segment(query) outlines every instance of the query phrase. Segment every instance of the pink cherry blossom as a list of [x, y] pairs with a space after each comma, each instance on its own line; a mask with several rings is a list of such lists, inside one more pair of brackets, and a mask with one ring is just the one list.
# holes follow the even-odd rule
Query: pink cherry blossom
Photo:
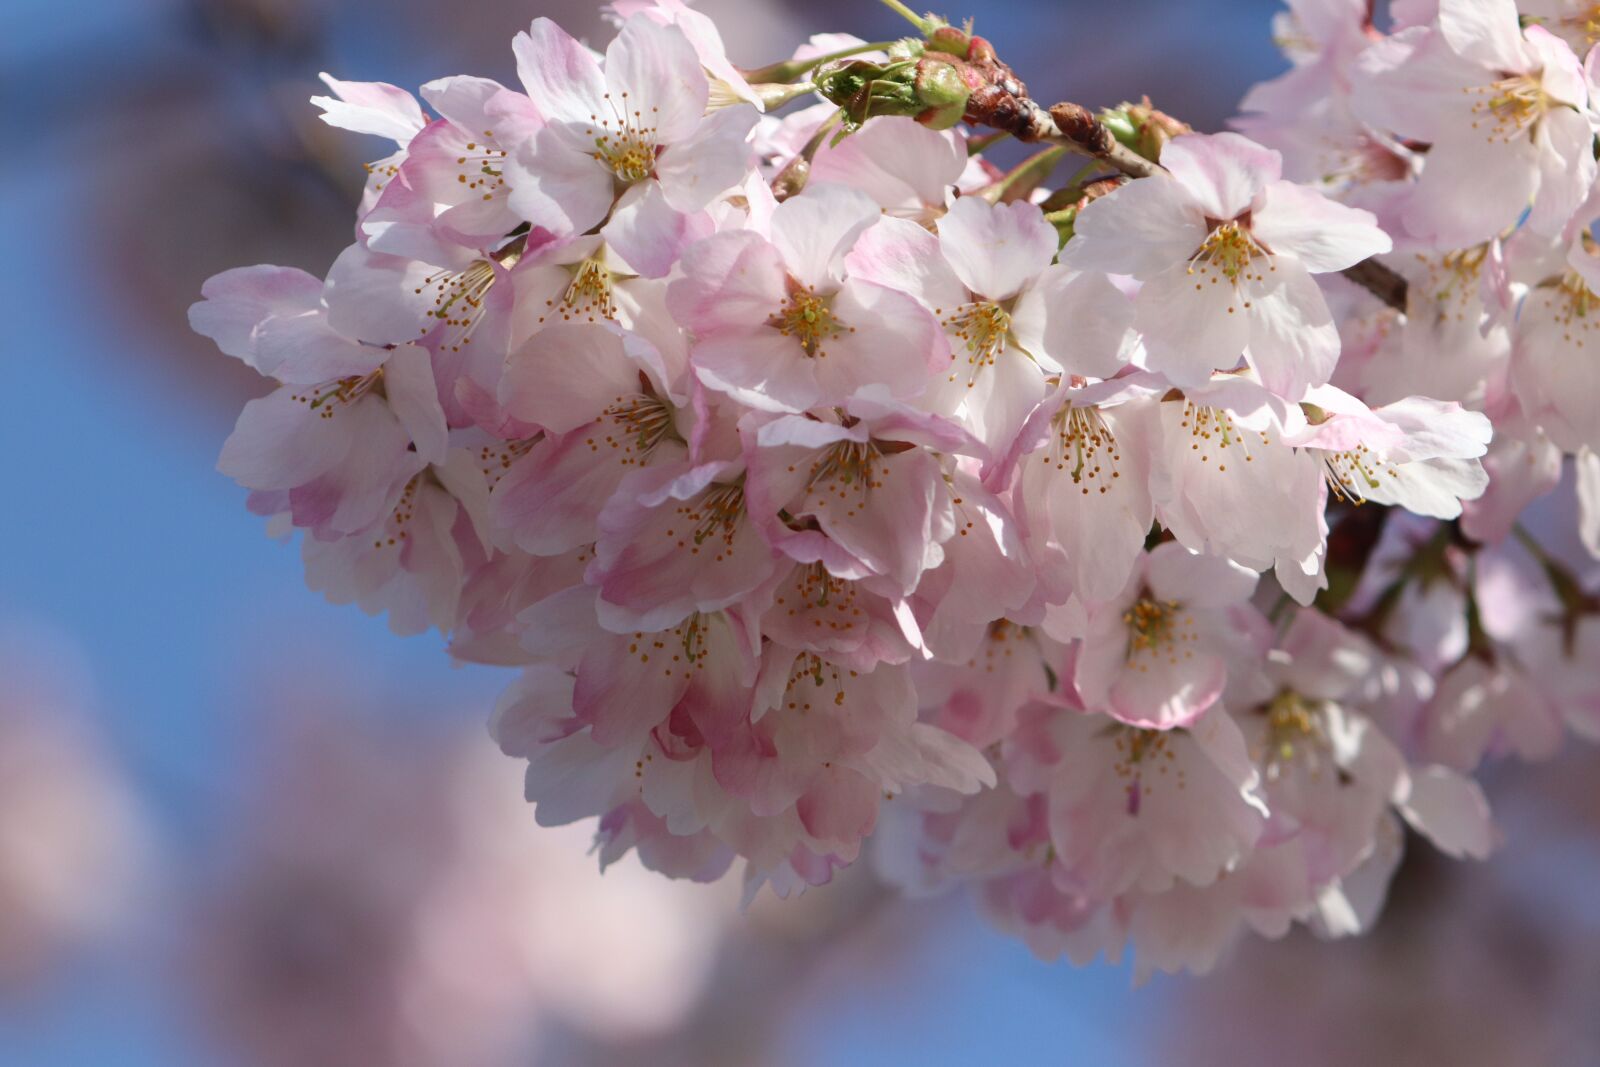
[[1311, 274], [1337, 271], [1392, 247], [1367, 212], [1344, 207], [1307, 189], [1281, 180], [1281, 156], [1236, 134], [1178, 137], [1162, 152], [1166, 173], [1130, 183], [1081, 211], [1065, 259], [1072, 266], [1134, 276], [1145, 283], [1136, 301], [1136, 322], [1148, 350], [1146, 365], [1181, 385], [1202, 385], [1214, 369], [1232, 369], [1244, 355], [1269, 388], [1294, 401], [1310, 386], [1327, 382], [1340, 351], [1332, 316]]
[[1547, 236], [1558, 233], [1589, 191], [1597, 173], [1591, 149], [1595, 120], [1590, 104], [1590, 86], [1580, 60], [1562, 40], [1538, 24], [1522, 28], [1514, 0], [1441, 0], [1434, 23], [1406, 30], [1362, 56], [1356, 100], [1357, 111], [1372, 125], [1430, 145], [1423, 171], [1403, 215], [1410, 234], [1443, 250], [1475, 244], [1515, 225], [1532, 204], [1528, 225]]
[[1218, 701], [1226, 684], [1229, 658], [1241, 651], [1241, 623], [1234, 616], [1251, 610], [1245, 605], [1256, 584], [1254, 574], [1223, 559], [1195, 555], [1177, 544], [1165, 544], [1151, 551], [1136, 569], [1119, 596], [1091, 610], [1088, 629], [1073, 681], [1086, 705], [1132, 725], [1165, 730], [1189, 724]]
[[757, 410], [802, 412], [820, 405], [841, 403], [869, 384], [903, 398], [921, 393], [942, 352], [936, 319], [910, 296], [848, 272], [847, 256], [859, 235], [881, 215], [877, 204], [863, 193], [849, 187], [818, 184], [778, 206], [771, 216], [769, 238], [750, 230], [723, 231], [685, 251], [682, 276], [669, 289], [668, 302], [676, 319], [696, 337], [690, 360], [704, 386]]
[[540, 18], [515, 43], [519, 72], [547, 124], [506, 158], [511, 210], [534, 225], [559, 234], [579, 234], [605, 219], [615, 200], [614, 187], [657, 182], [669, 208], [682, 214], [701, 211], [718, 195], [739, 183], [747, 166], [747, 137], [758, 113], [749, 106], [734, 106], [705, 113], [711, 89], [694, 46], [678, 25], [660, 23], [644, 14], [626, 20], [602, 62], [548, 19]]
[[992, 205], [978, 197], [963, 197], [938, 220], [937, 238], [918, 225], [892, 218], [881, 220], [860, 238], [846, 263], [851, 275], [911, 295], [942, 324], [951, 355], [946, 369], [918, 403], [930, 410], [959, 420], [996, 452], [1006, 446], [1047, 392], [1047, 375], [1069, 373], [1109, 377], [1121, 368], [1129, 319], [1124, 298], [1105, 278], [1051, 265], [1057, 251], [1057, 234], [1037, 207], [1024, 203]]

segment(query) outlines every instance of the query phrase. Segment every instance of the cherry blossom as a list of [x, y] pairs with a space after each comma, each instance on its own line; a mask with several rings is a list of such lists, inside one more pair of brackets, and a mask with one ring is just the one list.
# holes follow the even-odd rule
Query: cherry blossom
[[[321, 277], [288, 267], [243, 267], [206, 282], [190, 324], [271, 384], [242, 413], [219, 462], [275, 537], [298, 536], [308, 585], [410, 634], [436, 630], [453, 659], [514, 673], [490, 724], [542, 826], [591, 822], [599, 865], [637, 861], [663, 876], [712, 883], [735, 871], [744, 895], [794, 896], [862, 860], [910, 894], [969, 888], [990, 920], [1045, 958], [1133, 960], [1134, 974], [1215, 968], [1240, 936], [1356, 936], [1375, 924], [1410, 830], [1451, 858], [1493, 859], [1499, 830], [1474, 775], [1497, 761], [1549, 758], [1570, 735], [1599, 739], [1600, 385], [1590, 351], [1600, 313], [1591, 9], [1565, 0], [1397, 0], [1385, 21], [1361, 0], [1293, 0], [1276, 31], [1293, 69], [1247, 93], [1232, 133], [1197, 132], [1145, 101], [1095, 112], [1034, 100], [988, 39], [929, 15], [892, 43], [824, 32], [760, 67], [735, 66], [716, 23], [681, 0], [618, 0], [602, 55], [542, 18], [512, 42], [519, 87], [462, 74], [406, 89], [326, 78], [325, 122], [394, 145], [368, 172], [352, 241]], [[1036, 146], [1019, 166], [997, 165], [991, 132]]]
[[1165, 173], [1129, 184], [1090, 204], [1078, 217], [1066, 259], [1074, 267], [1131, 275], [1145, 283], [1136, 300], [1136, 322], [1148, 351], [1146, 365], [1181, 385], [1202, 385], [1214, 369], [1231, 370], [1245, 355], [1269, 388], [1295, 401], [1308, 387], [1328, 381], [1339, 353], [1337, 329], [1312, 274], [1338, 271], [1392, 247], [1369, 213], [1339, 205], [1304, 187], [1281, 180], [1282, 157], [1236, 134], [1178, 137], [1161, 153]]
[[1532, 203], [1528, 224], [1543, 234], [1557, 234], [1588, 193], [1597, 172], [1591, 145], [1596, 121], [1590, 106], [1590, 83], [1580, 59], [1564, 41], [1539, 24], [1522, 27], [1514, 0], [1440, 0], [1434, 23], [1405, 30], [1365, 53], [1358, 64], [1361, 84], [1356, 93], [1357, 110], [1374, 126], [1430, 145], [1423, 170], [1402, 216], [1408, 233], [1445, 251], [1485, 240], [1514, 225]]

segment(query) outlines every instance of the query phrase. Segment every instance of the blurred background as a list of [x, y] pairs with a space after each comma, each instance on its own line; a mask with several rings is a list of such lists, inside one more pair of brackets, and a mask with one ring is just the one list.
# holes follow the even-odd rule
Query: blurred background
[[[1210, 981], [1160, 980], [1134, 991], [1127, 968], [1047, 966], [984, 927], [965, 900], [902, 903], [855, 876], [789, 904], [738, 913], [733, 891], [672, 886], [624, 864], [600, 880], [578, 832], [539, 830], [521, 801], [519, 766], [493, 752], [482, 727], [505, 674], [449, 667], [437, 638], [394, 639], [381, 621], [327, 605], [303, 588], [297, 551], [270, 542], [213, 460], [239, 408], [263, 383], [187, 331], [185, 311], [211, 273], [262, 261], [322, 272], [347, 241], [369, 144], [321, 126], [309, 104], [318, 71], [406, 85], [468, 71], [512, 81], [510, 37], [541, 13], [603, 40], [599, 5], [579, 0], [6, 0], [0, 47], [0, 302], [1, 442], [14, 460], [0, 522], [0, 1066], [493, 1067], [512, 1064], [1194, 1063], [1600, 1064], [1600, 792], [1582, 762], [1504, 771], [1491, 785], [1511, 843], [1487, 868], [1455, 871], [1414, 849], [1378, 934], [1355, 945], [1251, 945]], [[1144, 93], [1203, 128], [1218, 129], [1248, 85], [1285, 67], [1270, 40], [1274, 0], [1005, 0], [967, 11], [1041, 98], [1109, 104]], [[739, 63], [780, 59], [812, 32], [848, 31], [872, 40], [904, 32], [897, 19], [864, 0], [706, 0]]]

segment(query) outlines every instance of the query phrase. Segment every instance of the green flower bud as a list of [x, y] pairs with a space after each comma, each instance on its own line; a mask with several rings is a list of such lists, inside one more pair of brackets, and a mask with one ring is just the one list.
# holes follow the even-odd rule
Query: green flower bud
[[929, 50], [951, 55], [961, 58], [967, 57], [971, 42], [970, 35], [952, 26], [941, 26], [926, 35], [926, 43]]
[[973, 88], [964, 64], [947, 60], [943, 54], [929, 54], [916, 64], [913, 86], [916, 98], [922, 109], [916, 116], [918, 121], [936, 130], [950, 129], [961, 121]]

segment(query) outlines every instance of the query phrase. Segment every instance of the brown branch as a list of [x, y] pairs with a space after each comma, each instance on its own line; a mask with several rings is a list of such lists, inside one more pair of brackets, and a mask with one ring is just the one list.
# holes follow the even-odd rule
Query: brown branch
[[[1162, 166], [1120, 143], [1106, 125], [1084, 106], [1064, 101], [1046, 110], [1029, 97], [1026, 86], [982, 38], [974, 38], [966, 62], [982, 83], [971, 95], [964, 118], [970, 124], [1005, 131], [1025, 142], [1045, 142], [1063, 145], [1079, 153], [1103, 161], [1130, 178], [1146, 178], [1165, 171]], [[1402, 313], [1407, 309], [1408, 284], [1405, 278], [1373, 258], [1345, 270], [1343, 275], [1375, 296], [1386, 305]]]
[[1406, 312], [1408, 303], [1409, 283], [1402, 275], [1373, 258], [1364, 261], [1344, 270], [1342, 274], [1349, 280], [1367, 290], [1389, 307], [1400, 312]]
[[1081, 105], [1066, 102], [1055, 104], [1046, 114], [1035, 104], [1034, 111], [1042, 113], [1050, 128], [1040, 139], [1063, 145], [1108, 163], [1132, 178], [1150, 177], [1164, 169], [1157, 163], [1147, 159], [1120, 143], [1102, 121]]

